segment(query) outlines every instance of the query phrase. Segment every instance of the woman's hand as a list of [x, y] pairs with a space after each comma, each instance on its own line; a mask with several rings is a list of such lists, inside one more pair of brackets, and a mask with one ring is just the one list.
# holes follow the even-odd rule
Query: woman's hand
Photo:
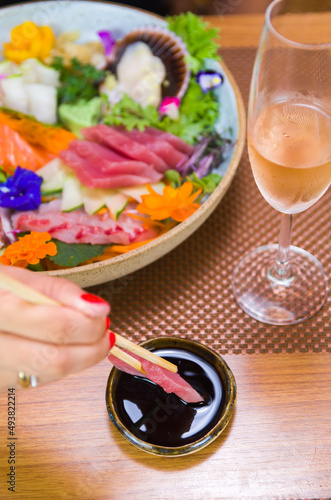
[[31, 304], [0, 288], [0, 392], [6, 391], [10, 387], [20, 387], [19, 380], [19, 373], [24, 373], [28, 378], [33, 375], [33, 381], [37, 381], [38, 385], [48, 383], [84, 369], [102, 360], [107, 354], [109, 350], [109, 341], [107, 331], [108, 320], [107, 316], [110, 310], [109, 304], [102, 299], [93, 295], [88, 294], [76, 285], [63, 279], [45, 276], [23, 269], [0, 265], [1, 272], [5, 273], [34, 288], [44, 294], [60, 302], [64, 306], [43, 306]]

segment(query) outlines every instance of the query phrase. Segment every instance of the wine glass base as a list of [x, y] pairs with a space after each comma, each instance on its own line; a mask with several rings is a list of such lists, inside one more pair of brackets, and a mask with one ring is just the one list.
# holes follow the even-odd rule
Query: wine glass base
[[290, 246], [289, 259], [291, 266], [291, 274], [285, 281], [274, 277], [273, 271], [279, 245], [274, 244], [257, 248], [242, 259], [236, 268], [233, 277], [232, 286], [235, 297], [240, 307], [250, 316], [264, 323], [275, 325], [291, 325], [305, 320], [317, 313], [326, 302], [328, 293], [328, 281], [323, 267], [316, 258], [304, 250], [294, 246]]

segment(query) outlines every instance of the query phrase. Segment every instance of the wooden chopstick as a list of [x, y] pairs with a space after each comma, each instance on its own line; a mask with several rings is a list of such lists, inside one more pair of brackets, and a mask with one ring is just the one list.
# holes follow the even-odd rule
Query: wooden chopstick
[[142, 347], [121, 336], [119, 333], [115, 333], [116, 340], [115, 341], [115, 345], [131, 352], [138, 355], [144, 359], [153, 363], [174, 373], [177, 373], [177, 366], [161, 357]]
[[12, 293], [17, 296], [33, 304], [40, 305], [61, 305], [60, 303], [53, 299], [39, 292], [31, 287], [0, 271], [0, 284], [1, 288]]
[[[130, 341], [115, 332], [115, 344], [109, 352], [118, 358], [142, 373], [145, 374], [140, 362], [136, 359], [125, 352], [121, 351], [120, 347], [140, 356], [140, 357], [149, 361], [174, 373], [177, 373], [177, 366]], [[62, 305], [61, 303], [39, 292], [31, 287], [0, 271], [0, 287], [33, 304], [38, 305]]]
[[143, 374], [146, 374], [142, 367], [141, 363], [139, 361], [117, 347], [113, 346], [111, 350], [108, 352], [110, 353], [117, 358], [134, 368]]

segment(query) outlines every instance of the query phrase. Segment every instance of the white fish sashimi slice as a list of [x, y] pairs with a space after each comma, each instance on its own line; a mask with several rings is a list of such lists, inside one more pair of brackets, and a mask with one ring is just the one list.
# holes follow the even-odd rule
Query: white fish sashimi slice
[[13, 214], [11, 218], [14, 230], [25, 231], [47, 231], [51, 234], [53, 238], [69, 243], [111, 244], [110, 243], [127, 245], [133, 243], [147, 240], [157, 236], [157, 232], [153, 228], [145, 229], [142, 221], [136, 220], [122, 212], [117, 221], [113, 220], [108, 213], [100, 215], [88, 215], [82, 208], [68, 212], [61, 212], [61, 199], [56, 199], [48, 203], [42, 203], [37, 210], [17, 212]]
[[57, 93], [56, 88], [51, 86], [39, 83], [32, 83], [24, 85], [28, 96], [29, 104], [29, 112], [38, 120], [43, 123], [55, 124], [57, 120]]
[[29, 99], [23, 78], [24, 77], [18, 76], [14, 76], [1, 80], [1, 88], [3, 95], [1, 98], [5, 107], [24, 113], [29, 113]]
[[59, 72], [45, 65], [35, 58], [29, 58], [24, 61], [19, 67], [20, 71], [21, 72], [26, 83], [39, 83], [55, 87], [59, 86], [59, 79], [60, 75]]

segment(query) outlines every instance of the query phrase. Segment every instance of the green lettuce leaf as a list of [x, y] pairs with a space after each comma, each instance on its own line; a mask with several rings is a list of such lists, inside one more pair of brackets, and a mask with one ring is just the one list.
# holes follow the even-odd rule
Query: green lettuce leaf
[[130, 131], [135, 128], [143, 132], [147, 126], [152, 126], [156, 127], [159, 122], [159, 115], [156, 107], [149, 105], [144, 108], [130, 97], [128, 95], [124, 94], [121, 100], [117, 103], [113, 104], [104, 119], [104, 123], [108, 125], [123, 126]]
[[204, 59], [208, 58], [215, 59], [219, 59], [218, 52], [219, 46], [214, 40], [219, 34], [218, 29], [212, 28], [209, 27], [209, 23], [203, 22], [201, 18], [190, 12], [180, 14], [179, 15], [167, 18], [168, 28], [180, 37], [181, 37], [186, 45], [189, 52], [188, 61], [192, 72], [196, 74], [200, 69], [203, 63]]
[[197, 173], [193, 172], [194, 173], [187, 177], [188, 181], [192, 182], [193, 185], [195, 189], [199, 189], [202, 188], [202, 195], [209, 194], [213, 193], [216, 188], [222, 179], [222, 178], [223, 177], [216, 173], [211, 173], [208, 175], [199, 179], [196, 174]]
[[102, 255], [105, 250], [110, 245], [106, 245], [76, 244], [69, 244], [55, 239], [51, 240], [56, 244], [57, 250], [57, 254], [52, 257], [47, 257], [51, 260], [56, 264], [65, 267], [74, 267], [80, 264], [88, 259]]
[[158, 127], [179, 136], [185, 141], [191, 144], [195, 143], [201, 135], [205, 135], [214, 129], [214, 126], [219, 114], [219, 103], [215, 94], [212, 92], [203, 93], [199, 84], [191, 77], [188, 89], [181, 102], [179, 110], [179, 121], [173, 121], [167, 116], [159, 123]]

